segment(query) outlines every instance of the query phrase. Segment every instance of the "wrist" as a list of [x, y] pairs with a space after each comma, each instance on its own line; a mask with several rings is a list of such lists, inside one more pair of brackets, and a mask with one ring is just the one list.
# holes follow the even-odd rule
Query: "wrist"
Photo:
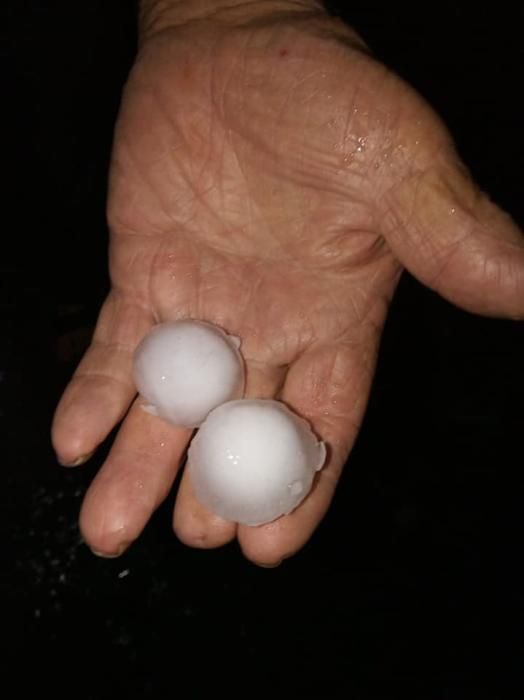
[[213, 20], [225, 22], [248, 21], [269, 14], [277, 12], [317, 12], [323, 10], [323, 4], [321, 0], [140, 0], [139, 7], [139, 29], [141, 37], [146, 37], [168, 28], [182, 25], [191, 22], [201, 20]]

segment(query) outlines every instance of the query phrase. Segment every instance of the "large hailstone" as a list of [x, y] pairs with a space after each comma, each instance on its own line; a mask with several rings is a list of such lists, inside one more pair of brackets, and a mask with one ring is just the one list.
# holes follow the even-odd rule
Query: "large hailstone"
[[318, 441], [307, 422], [295, 414], [280, 402], [271, 400], [237, 400], [221, 405], [210, 413], [191, 443], [188, 454], [188, 466], [195, 495], [204, 506], [224, 519], [253, 526], [269, 522], [292, 511], [310, 491], [315, 473], [323, 466], [327, 454], [324, 444]]
[[222, 403], [242, 395], [244, 380], [243, 364], [238, 348], [240, 343], [238, 339], [228, 335], [218, 327], [204, 321], [183, 320], [163, 323], [154, 327], [139, 344], [134, 355], [134, 378], [139, 393], [147, 401], [146, 410], [165, 419], [178, 426], [193, 427], [199, 426], [211, 410]]

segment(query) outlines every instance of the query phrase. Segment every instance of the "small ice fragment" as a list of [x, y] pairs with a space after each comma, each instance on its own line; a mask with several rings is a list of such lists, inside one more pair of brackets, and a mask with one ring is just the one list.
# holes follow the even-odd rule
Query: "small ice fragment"
[[154, 327], [138, 346], [135, 352], [133, 369], [136, 386], [144, 401], [143, 410], [161, 417], [178, 426], [193, 427], [200, 425], [210, 411], [218, 405], [242, 395], [244, 382], [244, 367], [238, 348], [239, 340], [210, 323], [192, 320], [184, 320], [163, 323]]
[[191, 443], [188, 454], [188, 467], [195, 494], [202, 504], [224, 519], [253, 526], [269, 522], [294, 510], [310, 491], [315, 473], [323, 466], [326, 454], [325, 446], [316, 438], [307, 422], [295, 414], [280, 402], [271, 400], [237, 400], [223, 404], [210, 413]]
[[147, 413], [154, 416], [158, 416], [159, 414], [157, 408], [153, 404], [147, 403], [142, 403], [141, 406], [142, 410]]
[[231, 343], [239, 350], [241, 346], [241, 340], [239, 337], [231, 335], [228, 335], [228, 337]]
[[327, 451], [326, 446], [324, 442], [320, 442], [319, 445], [319, 460], [318, 464], [316, 468], [316, 471], [320, 471], [326, 460], [327, 456]]

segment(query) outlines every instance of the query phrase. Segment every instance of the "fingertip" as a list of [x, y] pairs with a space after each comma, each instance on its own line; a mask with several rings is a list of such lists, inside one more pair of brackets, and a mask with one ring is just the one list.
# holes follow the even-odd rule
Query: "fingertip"
[[113, 383], [106, 379], [95, 377], [74, 377], [64, 393], [56, 409], [51, 428], [51, 441], [59, 462], [64, 466], [79, 466], [87, 461], [116, 424], [123, 418], [134, 395], [134, 387]]
[[61, 457], [57, 454], [57, 460], [61, 466], [68, 468], [72, 468], [83, 465], [85, 463], [94, 455], [95, 450], [94, 450], [86, 454], [80, 456], [73, 460], [68, 460]]
[[175, 534], [180, 541], [184, 544], [191, 547], [201, 549], [211, 549], [218, 548], [227, 544], [234, 539], [236, 526], [232, 523], [223, 520], [217, 517], [210, 517], [204, 521], [198, 518], [184, 516], [181, 518], [174, 518], [173, 527]]
[[206, 509], [196, 498], [193, 492], [188, 472], [186, 471], [183, 476], [177, 496], [173, 518], [173, 529], [178, 539], [187, 546], [204, 549], [218, 548], [227, 544], [235, 538], [237, 527], [236, 523], [225, 520]]
[[254, 564], [265, 567], [274, 567], [298, 553], [307, 543], [323, 519], [331, 503], [339, 475], [338, 460], [336, 465], [332, 463], [319, 472], [312, 489], [303, 502], [292, 512], [266, 524], [254, 527], [239, 524], [237, 535], [240, 547], [245, 557]]
[[88, 492], [81, 509], [79, 521], [80, 530], [86, 543], [95, 555], [104, 558], [116, 558], [122, 554], [136, 538], [138, 534], [126, 514], [126, 503], [113, 500], [109, 501], [101, 499], [101, 495], [91, 488]]
[[51, 442], [57, 457], [58, 462], [63, 466], [76, 466], [79, 459], [86, 455], [90, 455], [94, 450], [94, 446], [86, 447], [85, 430], [82, 426], [81, 422], [76, 419], [74, 405], [71, 401], [71, 384], [64, 393], [55, 411], [53, 418], [51, 429]]
[[244, 556], [253, 564], [262, 568], [277, 568], [284, 560], [293, 556], [301, 547], [295, 545], [287, 527], [289, 516], [285, 516], [271, 523], [255, 527], [240, 525], [237, 534], [239, 545]]
[[99, 551], [95, 549], [91, 548], [91, 552], [96, 556], [103, 559], [115, 559], [120, 557], [129, 547], [132, 543], [124, 542], [114, 551]]
[[272, 569], [279, 568], [284, 560], [280, 560], [275, 563], [269, 564], [262, 563], [253, 561], [252, 563], [260, 568], [268, 569]]

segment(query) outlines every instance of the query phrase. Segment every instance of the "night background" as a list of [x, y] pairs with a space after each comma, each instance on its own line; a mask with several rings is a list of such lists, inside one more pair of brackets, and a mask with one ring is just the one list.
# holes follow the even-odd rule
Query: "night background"
[[[82, 542], [76, 523], [81, 500], [111, 441], [85, 467], [67, 471], [57, 465], [48, 437], [53, 410], [87, 343], [107, 287], [105, 192], [112, 133], [122, 87], [135, 53], [135, 7], [131, 1], [6, 0], [0, 8], [1, 134], [3, 182], [0, 266], [0, 415], [2, 491], [0, 510], [3, 557], [0, 581], [0, 671], [7, 698], [20, 696], [28, 688], [81, 700], [115, 697], [204, 697], [208, 693], [259, 697], [265, 690], [275, 697], [420, 698], [514, 698], [524, 693], [524, 577], [521, 563], [524, 534], [523, 492], [524, 324], [477, 317], [456, 309], [405, 274], [391, 309], [366, 419], [328, 515], [306, 548], [276, 570], [262, 570], [244, 560], [236, 544], [216, 551], [191, 550], [178, 542], [171, 530], [173, 493], [131, 549], [118, 560], [96, 559]], [[375, 54], [413, 84], [447, 121], [464, 159], [483, 188], [524, 226], [524, 102], [522, 94], [524, 8], [503, 1], [486, 7], [464, 2], [413, 5], [371, 2], [331, 3], [368, 41]]]

